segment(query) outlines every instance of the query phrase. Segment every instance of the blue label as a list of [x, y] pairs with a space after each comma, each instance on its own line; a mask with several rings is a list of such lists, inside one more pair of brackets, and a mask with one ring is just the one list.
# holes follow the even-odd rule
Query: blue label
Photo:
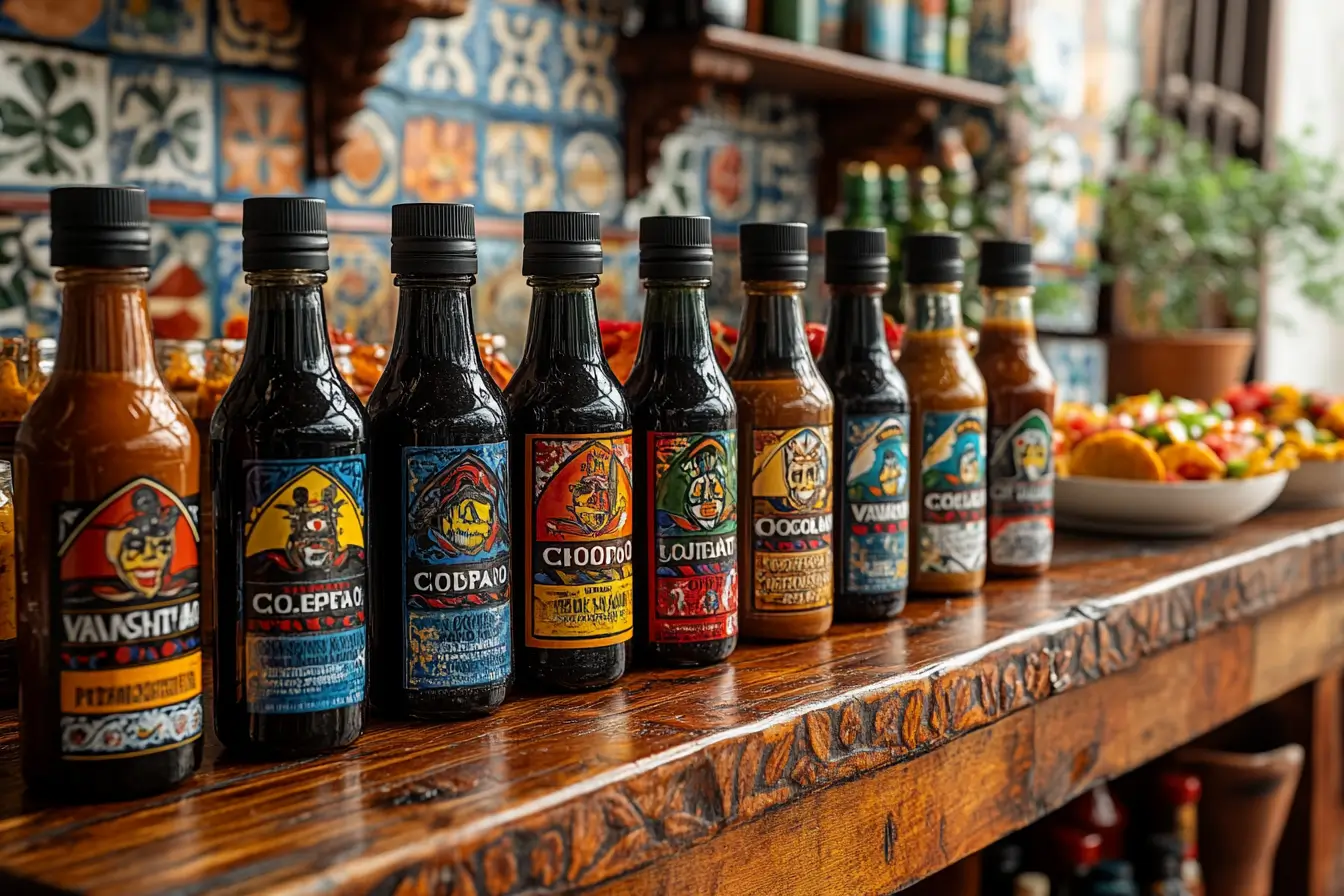
[[863, 37], [865, 55], [894, 62], [903, 62], [906, 57], [907, 10], [905, 0], [865, 0], [863, 7], [864, 18]]
[[922, 572], [959, 574], [984, 570], [986, 558], [986, 408], [980, 407], [958, 411], [927, 411], [922, 416], [921, 499], [918, 555], [918, 569]]
[[907, 62], [917, 67], [941, 72], [945, 69], [947, 34], [946, 0], [911, 0], [908, 5]]
[[362, 702], [365, 684], [365, 597], [367, 593], [364, 455], [335, 458], [244, 461], [243, 609], [248, 711], [255, 713], [302, 713], [329, 710]]
[[510, 578], [510, 530], [508, 514], [507, 442], [447, 447], [415, 447], [405, 449], [403, 594], [405, 611], [403, 685], [414, 690], [482, 685], [505, 680], [511, 671]]
[[844, 422], [843, 521], [841, 534], [847, 590], [856, 593], [883, 593], [904, 590], [908, 582], [909, 451], [908, 436], [908, 415], [902, 414], [851, 415]]

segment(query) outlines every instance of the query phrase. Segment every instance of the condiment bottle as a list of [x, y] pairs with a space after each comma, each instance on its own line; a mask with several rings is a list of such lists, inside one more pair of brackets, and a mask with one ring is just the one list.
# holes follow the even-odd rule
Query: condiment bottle
[[833, 619], [832, 486], [834, 401], [812, 358], [804, 332], [802, 295], [808, 274], [807, 227], [803, 224], [751, 223], [740, 227], [741, 272], [746, 298], [740, 326], [741, 338], [727, 373], [737, 401], [739, 416], [739, 561], [742, 574], [741, 627], [747, 637], [792, 640], [815, 638], [829, 630]]
[[1049, 569], [1054, 537], [1053, 499], [1054, 493], [1053, 424], [1056, 384], [1037, 342], [1032, 310], [1033, 276], [1030, 242], [986, 241], [981, 245], [979, 283], [984, 301], [984, 314], [975, 361], [986, 382], [988, 393], [989, 436], [988, 569], [990, 575], [1021, 576], [1041, 575]]
[[503, 395], [509, 415], [516, 548], [513, 554], [515, 655], [520, 676], [559, 690], [589, 690], [614, 684], [626, 671], [633, 628], [632, 537], [633, 514], [631, 417], [624, 394], [601, 349], [595, 293], [602, 267], [600, 219], [596, 213], [538, 211], [525, 213], [522, 270], [534, 292], [524, 354]]
[[200, 764], [203, 724], [198, 511], [200, 454], [197, 430], [157, 370], [145, 294], [151, 258], [147, 194], [133, 187], [70, 187], [51, 191], [51, 257], [62, 292], [63, 318], [55, 369], [18, 429], [15, 464], [21, 677], [20, 717], [23, 775], [32, 789], [75, 802], [125, 799], [166, 790], [188, 778]]
[[11, 469], [10, 461], [0, 460], [0, 707], [14, 706], [18, 698], [19, 668], [17, 633], [17, 572], [15, 558], [15, 542], [16, 538]]
[[985, 581], [985, 433], [987, 396], [984, 380], [969, 353], [962, 337], [960, 294], [964, 268], [957, 234], [917, 234], [906, 238], [903, 248], [907, 326], [897, 367], [906, 380], [911, 406], [911, 554], [910, 591], [925, 594], [964, 594], [978, 591]]
[[[1152, 896], [1195, 896], [1196, 891], [1187, 886], [1183, 874], [1183, 861], [1184, 845], [1177, 835], [1170, 833], [1156, 833], [1149, 836], [1146, 843], [1147, 870], [1145, 876], [1145, 891]], [[1197, 891], [1203, 893], [1202, 880]]]
[[470, 290], [478, 267], [473, 209], [468, 204], [413, 203], [392, 206], [391, 266], [399, 291], [396, 333], [387, 366], [368, 403], [371, 494], [381, 497], [371, 508], [371, 698], [379, 711], [425, 720], [489, 714], [503, 703], [512, 677], [511, 572], [512, 531], [509, 510], [508, 428], [501, 391], [485, 370], [474, 332]]
[[1105, 781], [1099, 781], [1087, 791], [1059, 810], [1059, 817], [1074, 828], [1089, 833], [1095, 833], [1102, 838], [1101, 860], [1116, 860], [1122, 858], [1124, 851], [1125, 832], [1128, 818], [1125, 808], [1115, 799]]
[[241, 363], [211, 419], [211, 452], [217, 622], [214, 673], [217, 736], [228, 749], [248, 756], [307, 756], [347, 746], [360, 735], [364, 722], [368, 576], [366, 506], [367, 414], [336, 368], [322, 300], [329, 255], [325, 202], [301, 197], [267, 197], [244, 200], [242, 262], [251, 290], [246, 341]]
[[948, 74], [966, 78], [970, 73], [970, 51], [972, 0], [946, 0], [947, 29], [945, 67]]
[[912, 66], [937, 72], [944, 72], [946, 65], [947, 35], [948, 31], [947, 8], [948, 0], [908, 0], [908, 22], [906, 62]]
[[821, 0], [769, 0], [765, 5], [765, 29], [766, 33], [807, 45], [817, 45], [820, 40]]
[[1181, 846], [1180, 878], [1191, 896], [1203, 896], [1205, 889], [1202, 868], [1199, 858], [1198, 829], [1199, 800], [1202, 794], [1202, 785], [1198, 776], [1184, 771], [1169, 771], [1162, 774], [1159, 783], [1163, 803], [1168, 814], [1168, 820], [1162, 829], [1176, 836]]
[[639, 229], [640, 251], [639, 272], [648, 291], [638, 354], [626, 386], [635, 430], [635, 468], [643, 483], [644, 506], [635, 508], [635, 634], [637, 651], [654, 663], [694, 667], [726, 659], [737, 644], [739, 591], [738, 544], [737, 410], [732, 390], [715, 357], [705, 300], [714, 261], [709, 217], [643, 217]]
[[1060, 896], [1088, 896], [1090, 890], [1089, 878], [1094, 868], [1102, 859], [1102, 839], [1098, 834], [1085, 832], [1069, 826], [1056, 824], [1047, 830], [1054, 851], [1052, 892]]
[[826, 341], [817, 364], [835, 399], [835, 414], [833, 458], [836, 465], [835, 530], [835, 617], [844, 620], [874, 620], [894, 617], [905, 608], [909, 573], [909, 401], [905, 383], [892, 360], [886, 338], [882, 307], [889, 269], [885, 230], [879, 229], [829, 231], [826, 235], [825, 278], [831, 293]]

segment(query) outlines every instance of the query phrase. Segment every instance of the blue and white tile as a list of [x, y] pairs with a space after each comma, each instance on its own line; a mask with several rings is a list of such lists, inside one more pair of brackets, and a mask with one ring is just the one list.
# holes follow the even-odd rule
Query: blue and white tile
[[757, 163], [759, 158], [757, 140], [724, 130], [707, 132], [704, 149], [704, 193], [708, 214], [712, 219], [716, 230], [735, 233], [740, 223], [755, 219], [754, 211], [757, 188]]
[[219, 62], [231, 65], [253, 67], [258, 66], [282, 70], [292, 70], [298, 67], [298, 54], [303, 38], [302, 19], [291, 9], [289, 0], [214, 0], [215, 16], [212, 30], [214, 55]]
[[561, 206], [568, 210], [600, 212], [605, 222], [617, 222], [624, 204], [624, 173], [623, 155], [618, 133], [589, 129], [572, 131], [560, 131], [557, 149], [559, 154], [557, 168], [562, 179]]
[[246, 317], [250, 301], [250, 288], [247, 284], [242, 266], [242, 234], [241, 227], [230, 225], [220, 225], [216, 238], [216, 274], [213, 313], [216, 336], [229, 320], [236, 317]]
[[1025, 176], [1032, 189], [1029, 205], [1035, 258], [1039, 263], [1072, 265], [1077, 255], [1079, 241], [1082, 237], [1078, 191], [1089, 171], [1090, 163], [1075, 134], [1056, 130], [1039, 138], [1045, 142], [1026, 167]]
[[329, 323], [338, 330], [350, 332], [367, 341], [390, 341], [395, 308], [395, 301], [392, 276], [390, 272], [390, 248], [386, 234], [338, 233], [331, 234], [330, 249], [330, 268], [324, 293]]
[[515, 365], [522, 355], [531, 305], [531, 290], [521, 272], [521, 240], [482, 236], [478, 238], [478, 260], [479, 270], [475, 295], [475, 319], [478, 332], [502, 335], [506, 341], [505, 353]]
[[372, 88], [364, 94], [365, 106], [354, 115], [346, 129], [346, 141], [336, 156], [337, 173], [334, 177], [309, 181], [310, 194], [325, 199], [331, 207], [384, 211], [398, 199], [401, 174], [401, 152], [403, 107], [396, 94], [382, 88]]
[[1079, 118], [1085, 111], [1085, 5], [1068, 0], [1035, 0], [1030, 9], [1027, 33], [1031, 34], [1030, 63], [1041, 101], [1062, 118]]
[[180, 339], [202, 339], [211, 337], [219, 325], [214, 316], [217, 271], [216, 258], [216, 223], [208, 219], [155, 219], [152, 229], [152, 262], [148, 290], [149, 308], [156, 336]]
[[536, 119], [551, 116], [558, 105], [557, 87], [563, 83], [564, 60], [560, 42], [561, 15], [549, 5], [519, 6], [491, 5], [486, 13], [488, 26], [488, 73], [486, 99], [490, 105], [515, 117]]
[[713, 274], [707, 296], [707, 305], [710, 317], [734, 327], [739, 323], [743, 301], [740, 272], [740, 256], [736, 249], [723, 246], [716, 246], [714, 252], [714, 265]]
[[1059, 386], [1057, 401], [1062, 402], [1099, 403], [1107, 400], [1106, 370], [1107, 366], [1106, 344], [1098, 338], [1049, 337], [1040, 338], [1041, 349]]
[[615, 320], [634, 320], [642, 317], [643, 297], [643, 288], [638, 276], [639, 245], [637, 240], [618, 240], [604, 239], [603, 272], [597, 294], [598, 311], [600, 319]]
[[60, 308], [49, 260], [50, 222], [46, 215], [2, 215], [0, 219], [0, 336], [11, 337], [54, 335], [59, 326]]
[[799, 221], [810, 222], [816, 220], [816, 197], [813, 187], [816, 158], [807, 142], [796, 139], [778, 138], [761, 138], [757, 143], [757, 186], [758, 194], [755, 211], [755, 220], [779, 222]]
[[478, 70], [477, 60], [485, 60], [489, 36], [482, 24], [481, 11], [489, 7], [483, 2], [470, 3], [464, 15], [446, 19], [417, 18], [412, 21], [406, 37], [394, 50], [392, 59], [382, 71], [380, 79], [384, 85], [414, 95], [436, 98], [474, 98], [483, 92], [484, 72]]
[[620, 96], [614, 62], [614, 56], [618, 37], [616, 29], [593, 23], [566, 18], [560, 23], [560, 42], [564, 52], [565, 75], [560, 88], [559, 111], [586, 120], [605, 122], [617, 128], [620, 123]]
[[113, 63], [111, 82], [110, 166], [113, 181], [143, 185], [154, 197], [195, 200], [213, 200], [216, 190], [216, 128], [213, 80], [207, 69], [116, 59]]
[[44, 190], [57, 185], [108, 181], [108, 62], [107, 57], [29, 43], [0, 41], [0, 187]]
[[684, 127], [662, 140], [659, 161], [652, 166], [649, 173], [649, 185], [638, 196], [626, 203], [623, 221], [626, 228], [637, 229], [639, 217], [655, 215], [694, 215], [705, 214], [703, 165], [705, 157], [704, 136], [689, 127]]
[[554, 208], [559, 195], [553, 129], [549, 124], [508, 121], [491, 121], [484, 124], [485, 137], [482, 160], [481, 191], [488, 211], [508, 215], [519, 215], [526, 210]]
[[208, 0], [108, 0], [108, 26], [110, 47], [115, 51], [197, 59], [208, 57], [207, 32]]
[[12, 36], [99, 49], [107, 45], [108, 28], [105, 0], [11, 0], [0, 5], [0, 35]]

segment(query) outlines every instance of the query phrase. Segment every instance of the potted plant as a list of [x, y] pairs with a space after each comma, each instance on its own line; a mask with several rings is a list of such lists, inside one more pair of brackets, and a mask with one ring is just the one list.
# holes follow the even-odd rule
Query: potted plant
[[1344, 309], [1344, 194], [1338, 165], [1280, 140], [1273, 167], [1263, 168], [1241, 157], [1217, 158], [1208, 142], [1187, 132], [1183, 125], [1163, 118], [1149, 105], [1139, 100], [1130, 106], [1122, 133], [1130, 151], [1100, 191], [1103, 217], [1100, 238], [1107, 254], [1102, 276], [1112, 282], [1123, 323], [1109, 348], [1109, 389], [1114, 394], [1136, 394], [1152, 390], [1210, 400], [1244, 378], [1253, 348], [1267, 257], [1278, 272], [1295, 276], [1303, 297], [1338, 317]]

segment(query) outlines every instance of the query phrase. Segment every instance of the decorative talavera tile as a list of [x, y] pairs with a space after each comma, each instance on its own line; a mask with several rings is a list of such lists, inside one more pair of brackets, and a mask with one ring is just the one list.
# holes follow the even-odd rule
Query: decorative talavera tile
[[105, 11], [105, 0], [5, 0], [0, 6], [0, 34], [26, 37], [98, 48], [105, 46], [107, 41], [107, 19]]
[[242, 232], [239, 226], [220, 226], [216, 235], [216, 271], [213, 309], [214, 335], [219, 335], [227, 321], [239, 317], [246, 318], [250, 301], [250, 288], [247, 284], [242, 266]]
[[106, 57], [31, 44], [0, 41], [0, 186], [43, 189], [60, 184], [106, 182], [108, 178], [108, 65]]
[[567, 18], [615, 27], [620, 25], [626, 5], [620, 0], [563, 0], [561, 6]]
[[709, 214], [717, 229], [735, 231], [738, 224], [745, 220], [751, 220], [755, 196], [755, 155], [751, 142], [733, 140], [731, 133], [712, 136], [706, 148], [705, 161], [705, 195]]
[[607, 221], [617, 221], [624, 202], [624, 175], [623, 154], [615, 134], [591, 130], [583, 130], [566, 135], [560, 150], [559, 169], [563, 181], [562, 196], [563, 207], [570, 210], [600, 212]]
[[213, 199], [215, 194], [216, 135], [213, 85], [209, 71], [168, 65], [115, 60], [112, 72], [110, 150], [111, 174], [113, 181], [142, 185], [155, 197], [190, 199]]
[[705, 157], [705, 147], [703, 135], [687, 127], [666, 137], [661, 144], [659, 162], [652, 166], [649, 175], [650, 183], [640, 195], [626, 204], [623, 220], [626, 228], [636, 228], [640, 217], [655, 215], [683, 215], [704, 214], [705, 204], [703, 198], [703, 161]]
[[1041, 337], [1040, 344], [1042, 351], [1059, 387], [1057, 402], [1097, 403], [1107, 401], [1106, 367], [1107, 363], [1106, 345], [1103, 341], [1093, 338]]
[[1030, 64], [1041, 101], [1062, 118], [1077, 118], [1083, 114], [1085, 95], [1085, 5], [1068, 0], [1037, 0], [1030, 6], [1029, 19], [1026, 33], [1030, 34]]
[[1042, 150], [1034, 155], [1026, 167], [1026, 182], [1040, 186], [1029, 199], [1029, 206], [1035, 259], [1040, 263], [1074, 265], [1080, 235], [1079, 189], [1087, 173], [1088, 160], [1082, 151], [1077, 138], [1071, 133], [1057, 130], [1039, 137], [1044, 143]]
[[207, 0], [108, 0], [109, 42], [113, 50], [180, 57], [203, 57], [207, 55]]
[[365, 93], [365, 106], [353, 116], [346, 129], [346, 141], [336, 156], [337, 176], [311, 183], [310, 194], [326, 199], [332, 207], [385, 210], [397, 200], [401, 165], [401, 119], [398, 96], [381, 88], [375, 88]]
[[367, 341], [390, 342], [395, 314], [395, 301], [392, 276], [390, 272], [390, 247], [386, 234], [332, 233], [330, 245], [330, 267], [324, 293], [329, 324], [338, 330], [350, 332]]
[[432, 97], [472, 98], [480, 92], [481, 75], [477, 70], [476, 60], [485, 59], [486, 35], [479, 26], [481, 3], [471, 3], [463, 15], [446, 19], [419, 18], [412, 21], [406, 37], [394, 52], [392, 60], [382, 72], [381, 79], [384, 84], [412, 94]]
[[216, 12], [213, 33], [214, 53], [219, 62], [242, 66], [264, 66], [277, 69], [292, 69], [296, 67], [303, 33], [301, 20], [291, 10], [289, 0], [214, 0]]
[[812, 221], [816, 219], [816, 198], [813, 188], [816, 159], [806, 143], [795, 139], [779, 138], [765, 138], [758, 141], [755, 220], [782, 222], [793, 221]]
[[472, 118], [452, 119], [443, 117], [441, 113], [424, 110], [408, 111], [402, 134], [401, 184], [403, 197], [408, 201], [447, 202], [471, 201], [476, 198], [480, 181], [478, 162], [480, 157], [479, 122]]
[[533, 6], [493, 6], [488, 9], [489, 43], [489, 67], [487, 98], [491, 105], [507, 110], [535, 115], [549, 112], [557, 105], [553, 86], [560, 84], [563, 65], [557, 34], [560, 16], [544, 3]]
[[0, 215], [0, 335], [9, 337], [54, 335], [59, 328], [60, 308], [49, 260], [50, 222], [46, 215]]
[[718, 245], [714, 251], [714, 268], [707, 296], [707, 304], [709, 316], [730, 326], [738, 327], [744, 298], [741, 285], [740, 270], [740, 257], [735, 248], [729, 249]]
[[1036, 321], [1038, 328], [1056, 333], [1094, 333], [1096, 328], [1098, 309], [1099, 281], [1094, 275], [1076, 276], [1067, 274], [1057, 269], [1044, 268], [1039, 271], [1040, 284], [1038, 291], [1047, 288], [1054, 292], [1059, 291], [1060, 299], [1051, 303], [1051, 307], [1036, 311]]
[[219, 194], [221, 198], [241, 199], [254, 195], [302, 192], [305, 157], [305, 128], [302, 84], [251, 76], [220, 76], [219, 93], [220, 125]]
[[209, 338], [215, 332], [214, 309], [215, 282], [217, 275], [215, 249], [216, 224], [210, 220], [155, 220], [152, 229], [153, 260], [148, 290], [150, 311], [156, 338], [199, 339]]
[[588, 22], [567, 19], [561, 22], [560, 33], [566, 71], [560, 90], [559, 108], [563, 112], [618, 124], [619, 100], [613, 60], [617, 41], [616, 29]]
[[484, 200], [495, 212], [520, 215], [523, 211], [554, 207], [557, 195], [557, 179], [552, 143], [552, 129], [549, 125], [508, 122], [490, 122], [485, 125], [485, 142], [482, 184]]
[[499, 334], [506, 339], [505, 355], [515, 364], [520, 360], [523, 351], [531, 305], [531, 290], [521, 272], [521, 240], [481, 236], [478, 240], [478, 276], [475, 291], [475, 324], [478, 332]]
[[604, 252], [603, 271], [596, 293], [599, 318], [609, 320], [636, 319], [635, 309], [643, 310], [642, 286], [638, 278], [638, 240], [618, 240], [606, 238], [603, 247]]

